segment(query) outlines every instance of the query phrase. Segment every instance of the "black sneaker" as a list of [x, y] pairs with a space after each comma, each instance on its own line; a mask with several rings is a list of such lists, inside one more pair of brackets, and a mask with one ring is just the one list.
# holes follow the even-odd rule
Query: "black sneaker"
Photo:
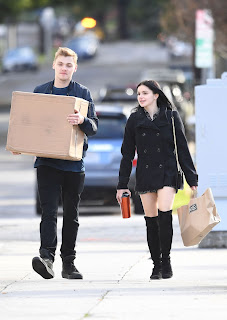
[[68, 273], [63, 270], [62, 273], [62, 278], [71, 279], [83, 279], [83, 275], [75, 268], [75, 270], [73, 271], [74, 272]]
[[35, 257], [32, 260], [32, 266], [34, 270], [35, 271], [45, 279], [50, 279], [54, 277], [53, 265], [53, 261], [47, 258]]
[[83, 279], [83, 278], [82, 274], [78, 271], [74, 264], [73, 260], [67, 257], [67, 258], [64, 259], [62, 265], [62, 277], [68, 279]]

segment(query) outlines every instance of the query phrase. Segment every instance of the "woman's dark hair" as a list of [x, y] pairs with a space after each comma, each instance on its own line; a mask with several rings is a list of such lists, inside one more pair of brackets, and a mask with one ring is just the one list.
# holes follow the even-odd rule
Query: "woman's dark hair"
[[152, 90], [154, 94], [159, 94], [159, 96], [157, 100], [157, 103], [158, 107], [166, 107], [170, 109], [172, 109], [174, 108], [172, 104], [161, 89], [159, 83], [153, 80], [144, 80], [137, 85], [137, 89], [142, 85], [148, 86], [147, 87], [151, 90]]

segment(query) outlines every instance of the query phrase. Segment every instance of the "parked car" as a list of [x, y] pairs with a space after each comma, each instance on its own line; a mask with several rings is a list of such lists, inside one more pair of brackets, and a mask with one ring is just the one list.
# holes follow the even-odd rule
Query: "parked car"
[[191, 58], [192, 57], [193, 49], [192, 44], [188, 42], [182, 41], [176, 38], [176, 37], [171, 36], [166, 39], [166, 43], [169, 54], [171, 58], [173, 58], [177, 59], [187, 57]]
[[[118, 106], [101, 105], [96, 107], [96, 111], [99, 119], [99, 128], [97, 133], [95, 136], [89, 137], [89, 146], [85, 160], [85, 167], [86, 173], [84, 190], [81, 197], [81, 206], [111, 206], [118, 205], [116, 198], [116, 189], [121, 158], [121, 147], [123, 139], [125, 127], [128, 115], [128, 110], [126, 110], [122, 107]], [[143, 210], [140, 198], [134, 191], [136, 164], [136, 157], [134, 158], [132, 172], [129, 187], [132, 192], [132, 202], [134, 206], [134, 212], [138, 214], [143, 214]], [[40, 207], [38, 193], [36, 197], [37, 203], [36, 207], [38, 215], [41, 212]]]
[[93, 58], [97, 53], [99, 45], [99, 41], [96, 35], [92, 33], [88, 33], [72, 38], [65, 43], [65, 46], [71, 49], [77, 53], [78, 57], [78, 59], [84, 59]]
[[129, 84], [131, 85], [108, 85], [100, 89], [99, 94], [98, 100], [101, 102], [113, 102], [126, 103], [130, 102], [135, 104], [136, 106], [137, 96], [136, 85], [135, 85]]
[[17, 48], [8, 50], [4, 55], [2, 61], [2, 71], [5, 72], [19, 71], [32, 70], [37, 70], [38, 68], [38, 58], [34, 51], [31, 47], [19, 47]]
[[140, 79], [141, 81], [149, 79], [152, 79], [158, 81], [160, 84], [165, 83], [170, 83], [175, 84], [177, 83], [181, 85], [184, 85], [186, 81], [186, 78], [184, 72], [180, 69], [160, 68], [150, 68], [152, 69], [147, 69], [141, 73]]
[[183, 71], [179, 69], [159, 68], [152, 69], [148, 69], [142, 72], [140, 79], [142, 81], [148, 79], [152, 79], [158, 81], [163, 91], [167, 97], [170, 101], [177, 109], [181, 117], [185, 127], [186, 136], [189, 141], [194, 140], [194, 129], [189, 122], [189, 120], [194, 113], [194, 108], [193, 104], [190, 99], [186, 99], [186, 95], [190, 95], [190, 94], [186, 85], [186, 79], [185, 75]]

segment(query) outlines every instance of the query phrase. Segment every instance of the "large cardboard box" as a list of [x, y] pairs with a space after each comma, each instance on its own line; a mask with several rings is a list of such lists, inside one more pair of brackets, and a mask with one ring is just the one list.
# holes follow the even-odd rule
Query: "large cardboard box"
[[84, 138], [84, 134], [77, 125], [72, 126], [66, 119], [68, 115], [74, 113], [74, 110], [80, 111], [81, 114], [86, 117], [89, 102], [83, 99], [71, 96], [66, 96], [45, 94], [22, 92], [16, 91], [12, 93], [12, 99], [10, 115], [6, 149], [10, 151], [19, 152], [23, 154], [33, 155], [43, 157], [70, 160], [80, 160], [82, 157]]

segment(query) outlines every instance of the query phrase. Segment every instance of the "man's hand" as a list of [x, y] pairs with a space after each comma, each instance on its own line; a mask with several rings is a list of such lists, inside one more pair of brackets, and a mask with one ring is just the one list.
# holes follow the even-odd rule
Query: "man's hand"
[[75, 113], [73, 114], [69, 114], [67, 118], [68, 122], [73, 125], [78, 125], [83, 123], [84, 121], [84, 116], [81, 115], [81, 113], [75, 110]]

